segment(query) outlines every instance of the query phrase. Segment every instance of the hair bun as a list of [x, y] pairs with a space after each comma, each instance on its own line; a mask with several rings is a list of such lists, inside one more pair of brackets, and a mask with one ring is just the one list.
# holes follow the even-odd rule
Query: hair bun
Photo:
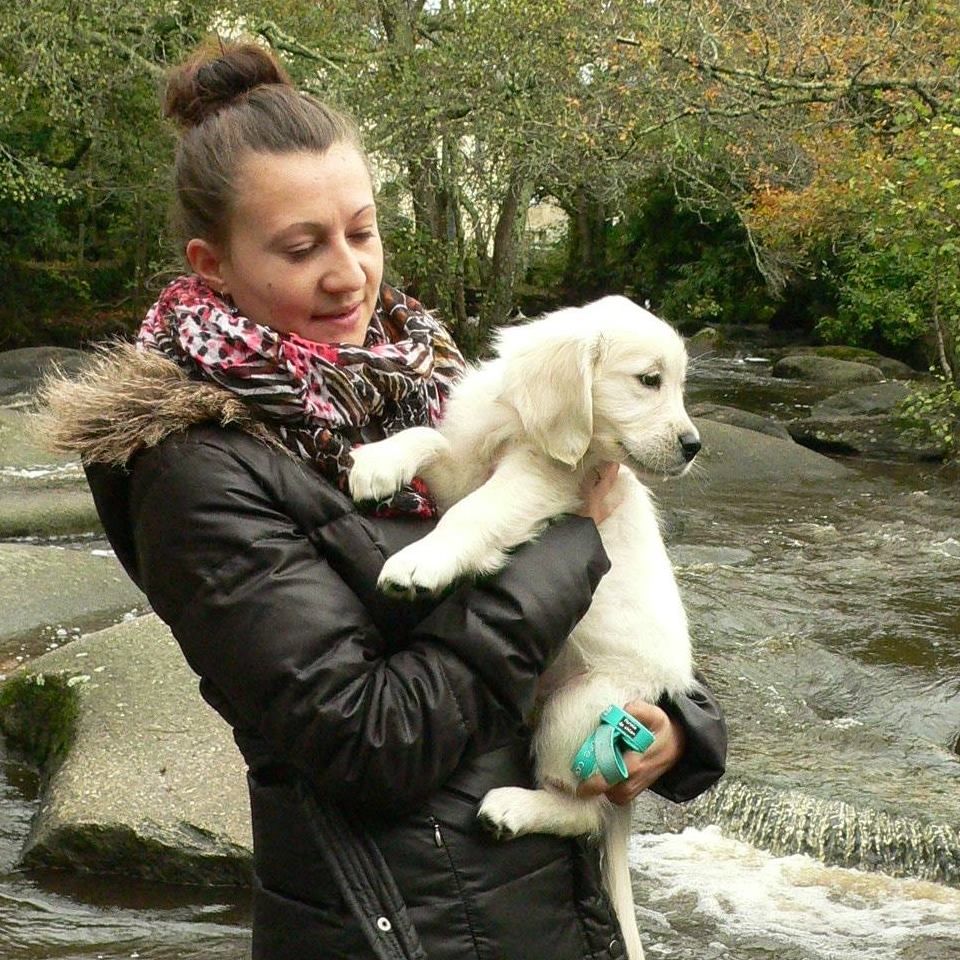
[[187, 62], [173, 70], [168, 78], [164, 102], [164, 116], [173, 119], [183, 128], [194, 127], [253, 89], [266, 84], [292, 85], [288, 75], [270, 53], [259, 45], [250, 42], [205, 47]]

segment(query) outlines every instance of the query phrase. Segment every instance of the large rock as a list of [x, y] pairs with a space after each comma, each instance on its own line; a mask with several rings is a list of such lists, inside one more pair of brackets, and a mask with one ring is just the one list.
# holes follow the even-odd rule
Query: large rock
[[718, 330], [713, 327], [704, 327], [685, 340], [688, 355], [693, 359], [716, 352], [722, 344], [722, 338]]
[[[57, 763], [41, 797], [40, 808], [21, 858], [22, 865], [130, 875], [169, 883], [249, 884], [252, 846], [244, 765], [226, 724], [200, 699], [196, 682], [167, 628], [152, 615], [93, 634], [32, 662], [0, 688], [0, 722], [12, 745], [31, 749], [36, 760]], [[24, 712], [42, 716], [50, 728], [41, 736]]]
[[680, 483], [686, 489], [693, 487], [731, 487], [735, 489], [746, 489], [752, 486], [767, 487], [772, 483], [794, 483], [817, 482], [849, 476], [849, 470], [835, 461], [793, 442], [728, 424], [699, 418], [695, 422], [704, 445], [695, 462], [694, 472]]
[[777, 420], [731, 406], [707, 402], [701, 402], [688, 407], [688, 413], [693, 417], [698, 417], [755, 431], [784, 440], [792, 440], [789, 431]]
[[814, 405], [809, 416], [792, 421], [786, 427], [797, 442], [816, 450], [868, 456], [873, 458], [918, 461], [940, 461], [948, 455], [949, 449], [944, 439], [936, 437], [932, 431], [921, 429], [919, 425], [906, 422], [899, 412], [898, 405], [910, 395], [910, 389], [903, 383], [892, 381], [859, 387], [833, 395]]
[[32, 639], [53, 637], [57, 629], [98, 629], [115, 622], [131, 610], [144, 608], [146, 601], [144, 596], [131, 582], [115, 558], [104, 550], [102, 555], [87, 550], [25, 544], [0, 544], [0, 672], [10, 665], [10, 660], [21, 643]]
[[23, 489], [0, 483], [0, 539], [23, 538], [35, 538], [44, 539], [99, 532], [101, 527], [92, 498], [86, 486], [66, 486], [52, 485], [48, 488], [39, 490]]
[[76, 458], [52, 453], [44, 447], [42, 437], [35, 432], [29, 414], [19, 411], [0, 408], [0, 469], [6, 474], [11, 474], [16, 471], [25, 474], [46, 472], [50, 473], [71, 471], [75, 477], [81, 477], [82, 473]]
[[781, 356], [810, 355], [862, 363], [879, 368], [886, 378], [905, 380], [920, 378], [927, 375], [914, 369], [904, 362], [884, 356], [866, 348], [842, 345], [828, 345], [824, 346], [812, 346], [794, 347]]
[[813, 355], [791, 355], [778, 360], [772, 367], [772, 376], [779, 378], [838, 384], [838, 386], [862, 383], [876, 382], [884, 379], [884, 374], [878, 367], [863, 363]]
[[0, 408], [0, 539], [31, 536], [50, 537], [100, 531], [100, 523], [80, 465], [76, 459], [52, 453], [44, 448], [42, 438], [35, 434], [29, 415], [22, 412]]
[[838, 454], [865, 456], [875, 459], [923, 462], [944, 460], [950, 451], [945, 441], [916, 428], [905, 428], [893, 417], [867, 417], [819, 418], [811, 417], [788, 422], [787, 427], [796, 442], [814, 450]]
[[811, 412], [813, 417], [836, 416], [868, 416], [886, 414], [895, 414], [899, 405], [912, 393], [906, 384], [894, 380], [861, 386], [832, 395], [812, 407]]
[[66, 348], [47, 346], [22, 348], [0, 352], [0, 397], [8, 397], [34, 391], [45, 373], [58, 368], [69, 374], [79, 372], [87, 356], [82, 351]]

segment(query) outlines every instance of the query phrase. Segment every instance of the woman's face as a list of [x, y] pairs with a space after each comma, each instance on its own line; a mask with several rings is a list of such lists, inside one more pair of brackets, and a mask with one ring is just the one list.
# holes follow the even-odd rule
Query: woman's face
[[221, 289], [232, 298], [241, 314], [258, 323], [311, 341], [362, 345], [377, 302], [383, 271], [383, 256], [371, 181], [365, 162], [355, 147], [339, 142], [323, 153], [249, 154], [239, 165], [234, 194], [236, 199], [228, 227], [229, 239], [219, 258]]

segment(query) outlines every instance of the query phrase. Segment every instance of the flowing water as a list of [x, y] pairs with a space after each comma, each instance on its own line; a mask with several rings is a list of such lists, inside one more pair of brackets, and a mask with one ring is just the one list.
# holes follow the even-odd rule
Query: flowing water
[[[649, 816], [663, 818], [671, 832], [637, 832], [631, 848], [638, 908], [648, 956], [691, 960], [951, 960], [960, 957], [960, 687], [960, 504], [956, 474], [935, 466], [848, 461], [850, 475], [815, 487], [785, 475], [781, 483], [716, 489], [702, 475], [658, 491], [672, 529], [671, 546], [701, 665], [727, 708], [731, 731], [730, 772], [725, 786], [706, 799], [669, 812], [659, 805]], [[36, 803], [37, 783], [26, 770], [0, 756], [0, 956], [12, 958], [120, 958], [240, 960], [249, 951], [248, 910], [244, 892], [199, 890], [21, 873], [13, 868]], [[718, 359], [699, 366], [692, 379], [691, 398], [725, 402], [784, 417], [820, 398], [812, 387], [802, 392], [764, 378], [761, 366]]]

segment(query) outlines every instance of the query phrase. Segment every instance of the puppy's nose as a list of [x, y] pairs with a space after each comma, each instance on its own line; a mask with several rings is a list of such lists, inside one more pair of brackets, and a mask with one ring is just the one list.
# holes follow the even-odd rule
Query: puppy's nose
[[698, 435], [693, 432], [689, 432], [680, 435], [678, 439], [682, 448], [686, 462], [691, 462], [700, 450], [702, 445]]

